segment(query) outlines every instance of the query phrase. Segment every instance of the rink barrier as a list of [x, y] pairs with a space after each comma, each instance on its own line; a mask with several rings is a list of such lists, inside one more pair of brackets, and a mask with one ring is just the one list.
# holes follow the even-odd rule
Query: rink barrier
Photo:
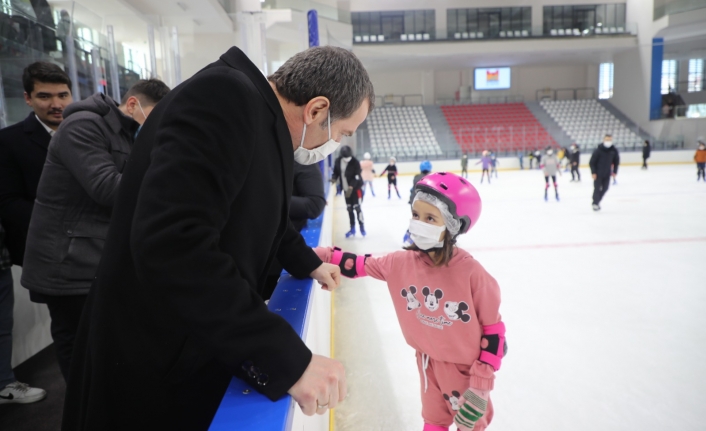
[[[289, 394], [274, 403], [240, 379], [233, 377], [208, 431], [256, 430], [261, 431], [290, 431], [295, 415], [295, 403]], [[299, 280], [284, 272], [268, 304], [269, 310], [283, 317], [305, 341], [313, 303], [314, 289], [314, 281], [310, 278]], [[301, 232], [308, 246], [315, 247], [320, 243], [323, 222], [329, 207], [319, 218], [308, 221], [308, 226]]]

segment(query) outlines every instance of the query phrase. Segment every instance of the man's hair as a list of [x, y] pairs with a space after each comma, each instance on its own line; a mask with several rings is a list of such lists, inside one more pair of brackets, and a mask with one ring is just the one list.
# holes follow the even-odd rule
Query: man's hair
[[68, 75], [57, 65], [52, 63], [39, 61], [31, 64], [24, 69], [22, 79], [24, 90], [30, 98], [34, 88], [35, 82], [58, 84], [66, 84], [71, 92], [72, 83]]
[[311, 99], [320, 96], [328, 98], [330, 102], [330, 109], [331, 121], [348, 118], [357, 110], [366, 99], [369, 101], [368, 113], [374, 109], [375, 97], [373, 86], [368, 74], [360, 60], [351, 52], [345, 49], [331, 46], [311, 48], [298, 53], [285, 62], [275, 73], [269, 76], [268, 80], [274, 83], [278, 93], [287, 100], [298, 106], [306, 105]]
[[170, 89], [165, 83], [157, 79], [151, 79], [147, 80], [140, 80], [132, 86], [122, 98], [121, 101], [121, 105], [126, 104], [128, 99], [133, 96], [139, 99], [141, 104], [152, 106], [156, 105], [163, 98], [169, 93]]
[[612, 135], [610, 134], [606, 134], [605, 133], [604, 138], [611, 138], [612, 140]]

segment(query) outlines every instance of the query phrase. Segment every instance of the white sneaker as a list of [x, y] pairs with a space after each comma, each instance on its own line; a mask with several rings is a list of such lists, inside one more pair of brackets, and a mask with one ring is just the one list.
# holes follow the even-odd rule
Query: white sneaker
[[46, 397], [46, 391], [42, 389], [30, 387], [28, 384], [17, 382], [15, 382], [7, 385], [4, 389], [0, 390], [0, 404], [13, 403], [21, 403], [19, 404], [31, 403], [39, 401]]

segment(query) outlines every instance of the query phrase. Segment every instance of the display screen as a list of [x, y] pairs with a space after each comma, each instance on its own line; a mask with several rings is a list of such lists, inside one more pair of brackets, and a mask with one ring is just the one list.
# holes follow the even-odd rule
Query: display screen
[[474, 85], [475, 90], [492, 90], [509, 89], [511, 85], [511, 67], [498, 67], [494, 68], [475, 68]]

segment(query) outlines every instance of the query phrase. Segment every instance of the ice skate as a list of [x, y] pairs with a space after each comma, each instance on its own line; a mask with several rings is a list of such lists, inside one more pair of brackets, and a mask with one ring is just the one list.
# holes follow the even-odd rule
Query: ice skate
[[345, 235], [346, 238], [351, 238], [349, 237], [355, 236], [356, 232], [356, 231], [355, 227], [351, 227], [351, 228]]
[[593, 211], [599, 211], [601, 209], [599, 205], [597, 204], [593, 204], [592, 207]]
[[366, 235], [366, 232], [364, 228], [364, 225], [360, 224], [360, 232], [363, 237], [367, 236]]

